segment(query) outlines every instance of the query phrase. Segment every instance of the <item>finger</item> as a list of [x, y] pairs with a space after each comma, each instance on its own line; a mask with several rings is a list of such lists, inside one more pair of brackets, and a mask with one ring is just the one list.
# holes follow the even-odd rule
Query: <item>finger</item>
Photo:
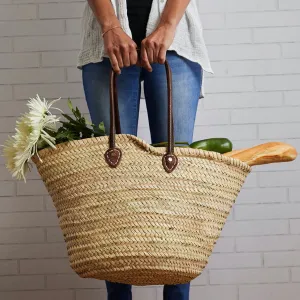
[[130, 52], [130, 65], [136, 65], [138, 61], [138, 57], [137, 52], [138, 51], [134, 50]]
[[154, 61], [155, 63], [159, 63], [159, 55], [160, 49], [158, 46], [154, 51]]
[[142, 47], [141, 52], [141, 64], [144, 68], [150, 72], [152, 72], [152, 68], [149, 62], [147, 53], [145, 47]]
[[113, 69], [117, 74], [121, 74], [121, 72], [118, 61], [117, 56], [116, 58], [115, 54], [111, 54], [110, 57], [110, 59], [111, 65]]
[[147, 46], [146, 50], [148, 58], [148, 60], [150, 64], [154, 62], [154, 56], [153, 49], [148, 47]]
[[121, 46], [121, 49], [122, 59], [125, 67], [129, 67], [130, 65], [130, 60], [129, 49], [129, 45], [125, 44]]
[[130, 54], [127, 50], [124, 54], [123, 52], [123, 59], [124, 65], [125, 67], [129, 67], [130, 65]]
[[140, 67], [142, 67], [141, 58], [141, 48], [137, 48], [137, 60], [136, 65]]
[[167, 51], [165, 47], [161, 47], [159, 51], [158, 58], [158, 63], [163, 64], [165, 63], [166, 59], [166, 53]]
[[123, 68], [124, 66], [124, 65], [121, 53], [119, 51], [115, 51], [114, 54], [118, 62], [119, 68]]

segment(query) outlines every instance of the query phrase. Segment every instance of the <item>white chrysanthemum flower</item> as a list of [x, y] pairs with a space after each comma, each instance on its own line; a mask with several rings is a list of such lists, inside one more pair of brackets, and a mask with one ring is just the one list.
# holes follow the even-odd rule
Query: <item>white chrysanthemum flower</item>
[[30, 114], [39, 118], [47, 113], [50, 114], [52, 114], [50, 110], [51, 108], [54, 109], [59, 110], [61, 113], [62, 111], [58, 108], [56, 108], [52, 107], [53, 104], [61, 99], [61, 98], [56, 99], [48, 103], [44, 97], [42, 101], [37, 93], [36, 98], [30, 98], [30, 100], [27, 104], [30, 110]]
[[29, 150], [28, 137], [30, 136], [32, 129], [28, 122], [29, 120], [27, 115], [23, 115], [16, 123], [16, 132], [14, 136], [8, 139], [4, 146], [4, 155], [6, 158], [6, 164], [7, 168], [11, 171], [13, 176], [19, 179], [24, 178], [25, 180], [25, 173], [29, 168], [28, 162], [31, 156]]
[[15, 140], [11, 137], [9, 136], [8, 140], [5, 142], [4, 146], [3, 153], [6, 158], [6, 167], [12, 172], [14, 172], [15, 168], [15, 158], [17, 150], [15, 147]]
[[56, 125], [59, 121], [59, 118], [51, 113], [50, 109], [55, 109], [60, 110], [57, 108], [53, 108], [52, 104], [61, 99], [55, 100], [49, 103], [45, 99], [41, 100], [37, 94], [37, 98], [31, 98], [28, 104], [29, 112], [23, 115], [16, 123], [16, 132], [14, 136], [9, 138], [5, 144], [3, 153], [7, 160], [6, 166], [11, 171], [13, 176], [19, 179], [23, 178], [25, 181], [25, 174], [30, 168], [30, 160], [32, 156], [37, 155], [38, 157], [38, 150], [46, 145], [48, 145], [55, 148], [55, 138], [50, 134], [56, 132]]

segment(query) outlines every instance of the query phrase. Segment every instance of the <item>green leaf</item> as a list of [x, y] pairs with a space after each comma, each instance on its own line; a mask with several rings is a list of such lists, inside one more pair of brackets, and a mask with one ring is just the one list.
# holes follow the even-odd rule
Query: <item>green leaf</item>
[[59, 132], [56, 137], [57, 140], [70, 141], [74, 140], [75, 138], [76, 140], [76, 135], [73, 133], [69, 131], [61, 131], [63, 132]]
[[59, 122], [63, 125], [53, 134], [55, 136], [57, 144], [63, 142], [82, 139], [106, 135], [105, 130], [104, 122], [102, 122], [97, 126], [92, 123], [85, 118], [77, 107], [74, 108], [72, 103], [70, 99], [68, 99], [68, 106], [71, 111], [73, 115], [67, 114], [61, 114], [66, 119]]
[[49, 128], [44, 128], [44, 131], [50, 135], [50, 136], [55, 137], [57, 131], [53, 130]]
[[93, 122], [88, 121], [85, 117], [85, 123], [90, 126], [94, 125], [91, 123]]
[[69, 123], [71, 122], [60, 121], [63, 125], [63, 127], [68, 128], [66, 129], [72, 128], [76, 128], [76, 125]]
[[102, 122], [97, 126], [93, 124], [92, 125], [94, 133], [94, 135], [95, 137], [104, 136], [106, 135], [105, 131], [105, 127], [103, 122]]
[[73, 112], [74, 109], [70, 98], [68, 98], [68, 103], [67, 101], [69, 109]]
[[83, 117], [81, 117], [78, 121], [80, 124], [86, 127], [88, 125], [86, 123], [86, 119]]
[[63, 116], [71, 123], [77, 124], [78, 122], [68, 115], [66, 114], [62, 114], [62, 116]]
[[99, 130], [104, 133], [102, 134], [105, 134], [105, 127], [104, 122], [101, 122], [98, 127], [99, 127]]
[[73, 112], [74, 114], [77, 119], [81, 119], [81, 114], [77, 106], [75, 110], [73, 110]]
[[86, 127], [82, 124], [76, 121], [72, 122], [60, 121], [60, 123], [62, 123], [64, 127], [78, 129], [79, 132], [82, 128], [84, 128]]
[[83, 127], [82, 134], [82, 138], [88, 138], [92, 137], [92, 136], [94, 132], [92, 129], [85, 127], [84, 129]]

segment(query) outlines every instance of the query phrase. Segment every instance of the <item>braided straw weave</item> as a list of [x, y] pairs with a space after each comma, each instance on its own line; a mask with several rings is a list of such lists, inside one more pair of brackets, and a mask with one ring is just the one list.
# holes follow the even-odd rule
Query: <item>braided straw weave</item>
[[207, 262], [233, 204], [250, 169], [248, 165], [238, 160], [215, 153], [195, 149], [175, 147], [175, 152], [179, 161], [177, 168], [171, 173], [164, 172], [161, 162], [162, 156], [165, 152], [165, 148], [154, 148], [142, 140], [132, 135], [121, 134], [116, 136], [116, 143], [123, 153], [120, 165], [116, 168], [109, 168], [103, 156], [108, 147], [108, 137], [86, 139], [57, 145], [57, 149], [44, 149], [39, 152], [42, 162], [35, 157], [33, 159], [55, 205], [67, 246], [71, 267], [82, 277], [139, 285], [177, 284], [189, 282], [200, 274]]

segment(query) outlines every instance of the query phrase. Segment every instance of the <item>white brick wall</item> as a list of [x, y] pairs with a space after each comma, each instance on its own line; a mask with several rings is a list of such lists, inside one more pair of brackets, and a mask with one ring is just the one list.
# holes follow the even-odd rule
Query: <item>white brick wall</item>
[[[199, 0], [206, 39], [215, 72], [214, 76], [208, 75], [205, 81], [207, 97], [200, 102], [196, 123], [195, 139], [217, 136], [226, 136], [232, 139], [236, 148], [247, 147], [270, 140], [288, 141], [300, 150], [300, 0]], [[191, 300], [203, 299], [208, 300], [294, 300], [299, 298], [300, 266], [300, 159], [296, 163], [257, 167], [247, 180], [211, 257], [207, 268], [201, 276], [192, 282]], [[81, 84], [81, 74], [75, 67], [80, 39], [80, 21], [84, 0], [0, 0], [0, 145], [6, 138], [8, 133], [13, 132], [16, 117], [25, 110], [25, 100], [37, 93], [48, 98], [71, 97], [84, 113], [88, 113]], [[31, 173], [27, 183], [13, 181], [4, 167], [4, 159], [0, 156], [0, 300], [105, 300], [106, 296], [104, 283], [93, 280], [84, 280], [75, 276], [69, 265], [65, 247], [53, 205], [37, 173]], [[162, 300], [162, 287], [157, 287], [134, 288], [134, 299]], [[142, 99], [139, 136], [149, 141], [150, 139], [144, 101]], [[65, 99], [60, 107], [67, 109]]]

